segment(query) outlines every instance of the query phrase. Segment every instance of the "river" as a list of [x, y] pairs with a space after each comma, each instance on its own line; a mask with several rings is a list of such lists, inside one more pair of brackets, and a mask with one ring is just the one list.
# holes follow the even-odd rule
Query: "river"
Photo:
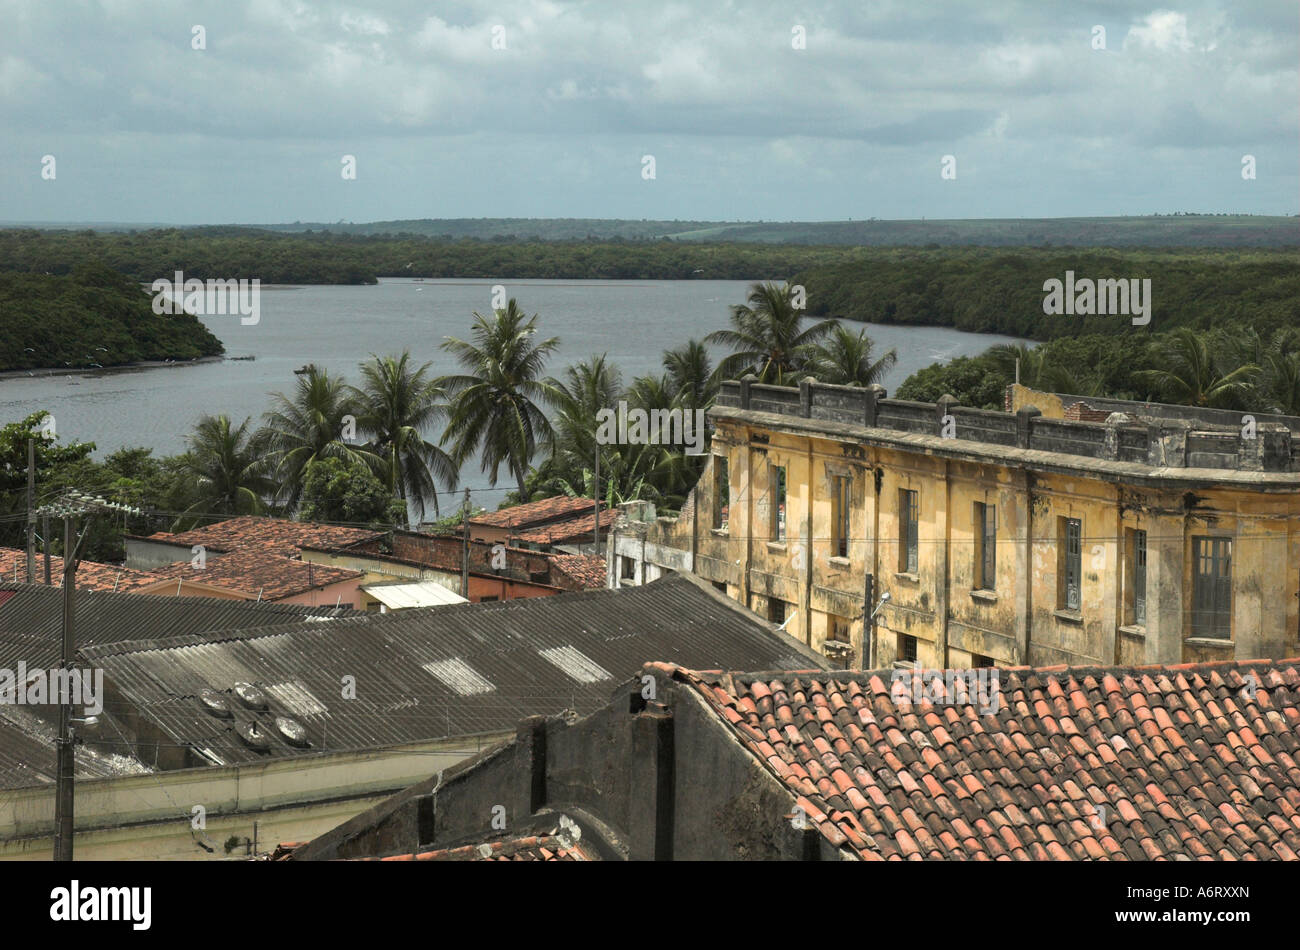
[[[99, 457], [124, 446], [149, 446], [160, 456], [183, 451], [185, 438], [201, 414], [227, 414], [237, 422], [251, 415], [256, 421], [270, 405], [269, 393], [292, 391], [295, 369], [310, 362], [358, 382], [357, 365], [371, 353], [390, 354], [409, 348], [417, 362], [431, 361], [435, 375], [457, 371], [452, 359], [437, 346], [447, 335], [468, 339], [473, 311], [485, 314], [491, 310], [492, 281], [385, 279], [372, 286], [262, 287], [260, 321], [245, 327], [238, 316], [206, 316], [202, 320], [225, 345], [227, 357], [252, 356], [256, 358], [118, 371], [85, 371], [0, 379], [0, 425], [42, 409], [53, 413], [60, 440], [94, 441]], [[561, 339], [547, 371], [557, 377], [568, 364], [602, 352], [623, 371], [625, 385], [636, 375], [661, 372], [661, 352], [728, 325], [728, 306], [744, 301], [749, 282], [735, 281], [520, 280], [504, 284], [528, 314], [538, 313], [541, 335]], [[977, 353], [1015, 338], [962, 332], [945, 328], [866, 325], [879, 353], [897, 347], [900, 360], [883, 383], [892, 391], [914, 371], [935, 362]], [[475, 502], [493, 507], [511, 486], [504, 470], [500, 492], [477, 492]], [[462, 483], [477, 488], [488, 482], [473, 463], [462, 472]]]

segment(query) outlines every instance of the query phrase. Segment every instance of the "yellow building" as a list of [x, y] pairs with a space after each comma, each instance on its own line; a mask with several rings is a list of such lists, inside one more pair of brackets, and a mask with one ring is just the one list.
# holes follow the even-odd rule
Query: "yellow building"
[[726, 383], [710, 417], [715, 427], [710, 460], [679, 518], [625, 519], [610, 537], [608, 563], [611, 586], [644, 582], [667, 570], [693, 571], [843, 666], [882, 668], [899, 661], [954, 668], [985, 665], [1130, 665], [1294, 656], [1300, 653], [1300, 467], [1291, 451], [1297, 419], [1059, 396], [1011, 387], [1005, 413], [890, 399], [880, 386], [864, 389], [803, 382], [798, 388], [761, 385], [751, 379]]

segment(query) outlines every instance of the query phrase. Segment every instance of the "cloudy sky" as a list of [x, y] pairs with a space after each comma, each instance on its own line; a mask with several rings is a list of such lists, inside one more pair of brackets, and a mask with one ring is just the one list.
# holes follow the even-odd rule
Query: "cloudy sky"
[[[484, 2], [297, 0], [0, 0], [0, 220], [213, 223], [512, 216], [802, 220], [865, 218], [1072, 216], [1194, 211], [1293, 214], [1300, 210], [1300, 8], [1294, 0], [1190, 0], [1168, 7], [1118, 0], [830, 0], [821, 3], [490, 0]], [[356, 156], [356, 180], [342, 178], [344, 155]], [[1256, 179], [1241, 176], [1245, 155], [1255, 156]], [[942, 178], [944, 156], [954, 156], [956, 178]], [[46, 155], [54, 156], [54, 179], [41, 177]], [[642, 177], [646, 155], [654, 157], [654, 179]]]

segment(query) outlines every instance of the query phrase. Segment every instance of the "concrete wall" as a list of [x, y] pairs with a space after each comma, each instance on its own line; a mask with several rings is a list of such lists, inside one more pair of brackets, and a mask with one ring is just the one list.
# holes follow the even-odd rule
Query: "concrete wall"
[[[444, 774], [440, 783], [429, 779], [312, 843], [294, 859], [322, 859], [411, 852], [480, 841], [501, 835], [534, 833], [539, 821], [564, 813], [583, 827], [582, 845], [596, 847], [604, 856], [637, 860], [751, 860], [834, 859], [841, 856], [819, 833], [796, 830], [791, 820], [795, 798], [760, 762], [746, 752], [692, 688], [653, 673], [656, 701], [642, 701], [643, 683], [639, 678], [619, 689], [609, 706], [575, 723], [537, 717], [521, 723], [515, 742]], [[493, 823], [494, 815], [504, 815], [504, 827]]]
[[[303, 551], [303, 558], [320, 563], [363, 571], [366, 575], [357, 585], [398, 577], [433, 581], [456, 593], [461, 591], [460, 554], [455, 554], [453, 566], [420, 566], [419, 561], [429, 558], [442, 562], [449, 559], [444, 539], [430, 539], [432, 546], [424, 546], [418, 538], [403, 538], [400, 534], [394, 539], [395, 553], [392, 559], [346, 553], [309, 550]], [[513, 574], [537, 563], [516, 559], [516, 572], [504, 571], [500, 574], [478, 573], [478, 567], [490, 565], [490, 546], [479, 545], [477, 550], [471, 545], [471, 567], [469, 597], [470, 602], [480, 602], [485, 599], [511, 599], [552, 595], [561, 592], [559, 587], [516, 579]], [[362, 609], [378, 609], [378, 602], [362, 591], [358, 591], [357, 596]], [[541, 567], [549, 576], [549, 562], [539, 556], [534, 556]], [[527, 552], [516, 552], [523, 557]]]
[[124, 541], [125, 549], [125, 567], [146, 571], [161, 567], [180, 561], [188, 561], [192, 556], [191, 547], [142, 538], [126, 537]]
[[[344, 580], [278, 599], [275, 603], [296, 604], [311, 606], [341, 606], [347, 608], [358, 608], [365, 595], [360, 589], [360, 585], [367, 582], [365, 578]], [[183, 578], [179, 580], [170, 580], [150, 588], [133, 591], [132, 595], [202, 597], [246, 601], [258, 600], [256, 591], [238, 591], [209, 583], [193, 582]], [[262, 600], [270, 602], [270, 598], [263, 596]]]
[[[278, 842], [311, 840], [436, 770], [454, 765], [509, 737], [507, 733], [444, 739], [357, 752], [318, 754], [229, 767], [208, 767], [117, 778], [77, 780], [75, 791], [75, 856], [81, 860], [217, 860], [247, 856], [246, 846], [227, 853], [223, 846], [228, 837], [252, 838], [256, 821], [259, 852], [270, 852]], [[0, 797], [0, 860], [51, 860], [55, 789], [45, 786], [7, 791]], [[194, 829], [194, 806], [203, 806], [206, 828]]]

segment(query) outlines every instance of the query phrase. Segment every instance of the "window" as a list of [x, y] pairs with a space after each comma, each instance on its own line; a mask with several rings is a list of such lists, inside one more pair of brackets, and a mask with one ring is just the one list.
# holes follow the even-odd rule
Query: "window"
[[1231, 639], [1231, 568], [1232, 540], [1225, 538], [1198, 537], [1193, 539], [1193, 591], [1192, 636]]
[[1129, 569], [1127, 580], [1128, 589], [1125, 597], [1126, 622], [1132, 625], [1143, 626], [1146, 622], [1147, 534], [1145, 530], [1129, 529], [1126, 545]]
[[620, 557], [620, 579], [625, 580], [633, 580], [635, 577], [635, 560], [630, 557]]
[[831, 616], [830, 621], [830, 634], [827, 642], [840, 645], [827, 652], [833, 659], [832, 661], [837, 669], [850, 669], [853, 661], [850, 632], [852, 622], [846, 618]]
[[908, 662], [915, 662], [917, 659], [917, 640], [914, 636], [899, 634], [897, 659]]
[[1080, 519], [1062, 518], [1059, 521], [1059, 594], [1059, 603], [1062, 608], [1074, 611], [1081, 610], [1081, 554], [1082, 532]]
[[724, 456], [715, 456], [713, 460], [714, 464], [714, 483], [713, 528], [725, 531], [728, 525], [729, 511], [729, 470], [728, 459]]
[[498, 600], [499, 598], [493, 595], [494, 596], [484, 596], [480, 598], [480, 603], [493, 602]]
[[776, 598], [769, 598], [768, 603], [768, 611], [767, 613], [769, 621], [779, 626], [784, 623], [786, 616], [786, 606], [784, 602]]
[[996, 590], [996, 506], [975, 502], [973, 523], [974, 543], [974, 589], [992, 591]]
[[726, 582], [720, 581], [713, 581], [713, 587], [720, 592], [726, 595], [727, 591], [727, 586]]
[[988, 656], [977, 654], [972, 654], [972, 668], [985, 668], [994, 666], [994, 662], [992, 658]]
[[918, 571], [918, 492], [914, 490], [899, 489], [899, 531], [900, 545], [899, 572], [916, 574]]
[[771, 530], [772, 539], [778, 541], [784, 541], [786, 537], [786, 468], [782, 466], [773, 466], [771, 478], [771, 515], [772, 519]]
[[852, 480], [850, 476], [835, 476], [831, 479], [833, 492], [832, 519], [833, 534], [832, 555], [846, 559], [849, 555]]

